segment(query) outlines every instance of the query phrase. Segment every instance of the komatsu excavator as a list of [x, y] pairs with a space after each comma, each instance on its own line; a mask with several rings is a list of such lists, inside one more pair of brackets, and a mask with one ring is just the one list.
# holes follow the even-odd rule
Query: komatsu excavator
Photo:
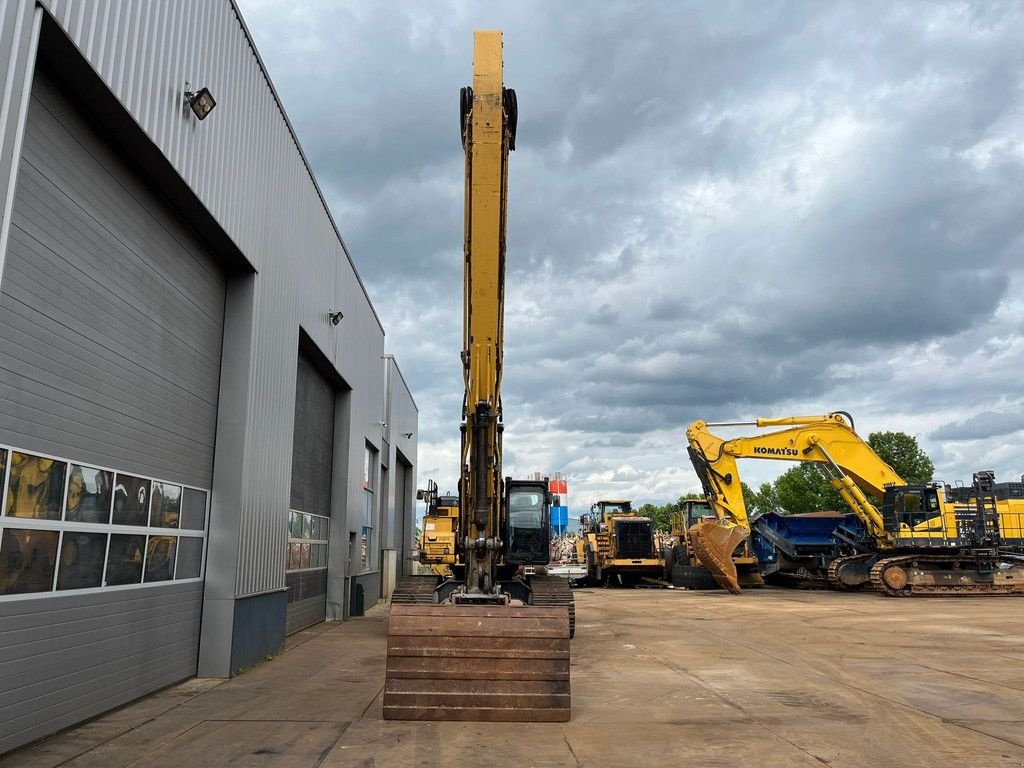
[[433, 531], [423, 530], [422, 562], [449, 567], [453, 576], [407, 576], [396, 585], [389, 619], [387, 666], [382, 710], [386, 720], [565, 721], [570, 717], [569, 643], [573, 630], [573, 599], [567, 579], [527, 572], [549, 563], [550, 499], [547, 479], [525, 481], [502, 477], [502, 390], [507, 162], [516, 140], [517, 103], [514, 91], [503, 87], [501, 32], [477, 31], [474, 36], [474, 84], [461, 90], [460, 119], [465, 161], [464, 342], [461, 354], [465, 386], [461, 430], [461, 466], [458, 498], [438, 499], [434, 483], [424, 495], [432, 509]]
[[[818, 416], [757, 419], [753, 422], [709, 424], [698, 420], [687, 428], [688, 453], [717, 519], [696, 524], [690, 534], [699, 558], [725, 588], [737, 594], [740, 590], [732, 554], [750, 533], [736, 459], [747, 458], [816, 462], [864, 526], [866, 534], [847, 543], [854, 552], [831, 561], [828, 579], [838, 586], [857, 587], [868, 583], [883, 594], [896, 596], [1024, 594], [1024, 483], [995, 483], [992, 472], [977, 472], [972, 486], [954, 489], [936, 484], [908, 485], [855, 431], [850, 414], [839, 412]], [[711, 426], [784, 427], [771, 433], [725, 440], [708, 431]]]

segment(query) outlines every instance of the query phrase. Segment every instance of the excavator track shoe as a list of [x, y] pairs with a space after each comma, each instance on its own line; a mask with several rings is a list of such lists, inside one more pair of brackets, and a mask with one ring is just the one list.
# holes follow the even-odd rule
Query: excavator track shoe
[[693, 525], [689, 530], [689, 534], [694, 553], [701, 564], [706, 568], [721, 587], [734, 594], [741, 594], [737, 569], [732, 557], [734, 551], [747, 538], [747, 532], [738, 526], [726, 527], [716, 521], [704, 520]]
[[530, 585], [532, 592], [532, 598], [531, 605], [543, 607], [555, 607], [564, 606], [568, 609], [570, 639], [575, 637], [575, 608], [574, 597], [568, 579], [559, 576], [545, 575], [531, 576]]
[[391, 597], [392, 604], [435, 604], [434, 594], [438, 583], [438, 578], [434, 576], [406, 576], [399, 580]]
[[392, 604], [389, 620], [387, 666], [383, 702], [383, 718], [395, 720], [421, 720], [515, 722], [564, 722], [571, 719], [569, 613], [567, 607], [426, 605]]

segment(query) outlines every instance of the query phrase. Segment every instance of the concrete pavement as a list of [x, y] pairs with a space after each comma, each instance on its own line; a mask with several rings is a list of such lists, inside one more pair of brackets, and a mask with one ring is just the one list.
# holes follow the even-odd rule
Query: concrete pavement
[[871, 594], [763, 590], [736, 597], [716, 592], [586, 590], [577, 592], [578, 630], [573, 645], [573, 719], [567, 724], [388, 723], [380, 719], [386, 628], [384, 611], [342, 624], [324, 624], [293, 637], [285, 654], [229, 681], [192, 679], [0, 761], [0, 768], [170, 766], [432, 766], [436, 765], [595, 766], [1024, 766], [1024, 603], [1013, 598], [894, 600]]

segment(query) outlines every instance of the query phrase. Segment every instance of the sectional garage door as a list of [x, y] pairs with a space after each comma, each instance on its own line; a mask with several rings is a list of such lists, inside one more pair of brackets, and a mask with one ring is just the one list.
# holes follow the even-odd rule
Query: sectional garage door
[[145, 181], [144, 170], [133, 167], [51, 76], [40, 68], [35, 76], [16, 190], [11, 231], [0, 287], [0, 474], [5, 484], [0, 526], [0, 752], [196, 673], [219, 385], [225, 278], [208, 248]]
[[12, 440], [30, 446], [209, 488], [211, 478], [217, 407], [225, 286], [223, 276], [201, 243], [106, 143], [41, 71], [37, 74], [26, 132], [0, 307], [0, 430]]
[[306, 356], [300, 353], [298, 360], [291, 487], [287, 567], [286, 574], [287, 600], [287, 633], [292, 633], [325, 619], [327, 583], [327, 543], [330, 520], [333, 459], [335, 405], [335, 390]]

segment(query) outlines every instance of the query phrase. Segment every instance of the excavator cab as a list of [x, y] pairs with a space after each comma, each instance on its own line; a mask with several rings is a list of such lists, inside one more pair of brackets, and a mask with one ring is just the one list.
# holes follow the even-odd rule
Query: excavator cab
[[909, 528], [911, 532], [920, 531], [922, 527], [931, 528], [923, 524], [934, 521], [936, 530], [942, 530], [942, 511], [938, 497], [938, 489], [934, 486], [899, 486], [886, 489], [882, 501], [881, 510], [885, 530], [897, 534]]
[[507, 547], [506, 562], [515, 565], [546, 565], [550, 557], [550, 495], [547, 484], [541, 481], [525, 481], [506, 478], [505, 483], [506, 508], [508, 512], [506, 537]]

